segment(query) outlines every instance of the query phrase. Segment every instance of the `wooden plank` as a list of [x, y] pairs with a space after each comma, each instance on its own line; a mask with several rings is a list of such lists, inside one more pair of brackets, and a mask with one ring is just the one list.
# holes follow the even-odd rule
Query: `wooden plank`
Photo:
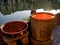
[[28, 38], [29, 32], [25, 32], [24, 34], [13, 39], [13, 40], [10, 38], [3, 37], [4, 41], [7, 43], [9, 44], [7, 45], [17, 45], [16, 40], [19, 40], [20, 39], [23, 45], [26, 44], [24, 45], [28, 44]]

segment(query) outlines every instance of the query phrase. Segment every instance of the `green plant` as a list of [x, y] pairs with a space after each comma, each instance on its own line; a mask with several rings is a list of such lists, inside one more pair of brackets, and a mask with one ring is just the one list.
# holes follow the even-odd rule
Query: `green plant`
[[30, 17], [25, 17], [21, 20], [25, 21], [29, 21]]

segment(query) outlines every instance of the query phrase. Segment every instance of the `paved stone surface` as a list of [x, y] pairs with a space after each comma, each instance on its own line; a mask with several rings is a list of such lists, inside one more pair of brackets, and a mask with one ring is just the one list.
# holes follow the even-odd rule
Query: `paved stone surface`
[[52, 32], [53, 40], [52, 39], [53, 43], [52, 45], [60, 45], [60, 25], [58, 26], [56, 26], [53, 30]]

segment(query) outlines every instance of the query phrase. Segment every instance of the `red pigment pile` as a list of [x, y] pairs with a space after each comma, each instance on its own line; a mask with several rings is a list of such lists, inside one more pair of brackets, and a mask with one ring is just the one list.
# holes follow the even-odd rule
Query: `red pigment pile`
[[32, 16], [34, 18], [40, 20], [49, 20], [55, 17], [51, 14], [47, 13], [36, 13], [36, 14]]
[[25, 29], [27, 26], [25, 23], [17, 21], [13, 21], [15, 22], [10, 22], [5, 24], [3, 28], [3, 31], [6, 32], [13, 33], [14, 32], [18, 32]]

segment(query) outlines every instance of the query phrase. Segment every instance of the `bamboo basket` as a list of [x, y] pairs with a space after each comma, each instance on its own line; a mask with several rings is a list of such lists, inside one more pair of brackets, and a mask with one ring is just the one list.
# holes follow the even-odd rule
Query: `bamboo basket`
[[42, 41], [44, 42], [37, 41], [32, 38], [30, 38], [31, 42], [31, 45], [52, 45], [52, 40]]
[[[53, 18], [50, 20], [39, 20], [35, 19], [31, 16], [30, 15], [31, 27], [31, 31], [32, 37], [36, 40], [43, 41], [47, 41], [45, 40], [51, 39], [52, 29], [54, 24], [53, 23], [54, 18]], [[54, 16], [54, 15], [50, 13], [45, 13], [50, 15]], [[43, 13], [44, 13], [46, 12], [40, 12]], [[40, 13], [39, 13], [39, 14], [40, 14]]]

